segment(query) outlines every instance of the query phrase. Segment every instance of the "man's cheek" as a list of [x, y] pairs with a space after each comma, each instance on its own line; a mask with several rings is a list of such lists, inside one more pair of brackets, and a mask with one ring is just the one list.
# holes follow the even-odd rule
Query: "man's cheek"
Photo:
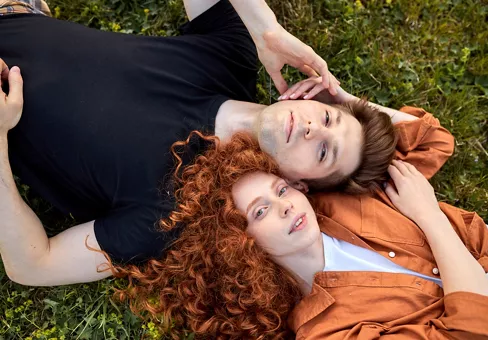
[[261, 134], [259, 139], [259, 143], [262, 150], [263, 150], [269, 154], [274, 158], [277, 158], [279, 152], [277, 144], [275, 141], [272, 131], [271, 131], [267, 129], [262, 129]]

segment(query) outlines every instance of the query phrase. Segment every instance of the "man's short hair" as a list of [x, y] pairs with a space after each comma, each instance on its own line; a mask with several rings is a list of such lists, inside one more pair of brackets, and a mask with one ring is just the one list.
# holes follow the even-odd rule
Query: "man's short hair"
[[363, 140], [360, 163], [357, 169], [349, 175], [336, 172], [325, 178], [311, 179], [303, 180], [309, 187], [311, 191], [338, 190], [353, 194], [360, 194], [374, 191], [380, 188], [381, 183], [387, 180], [387, 169], [393, 159], [397, 141], [397, 137], [390, 117], [385, 113], [378, 110], [373, 107], [365, 100], [361, 100], [333, 106], [347, 114], [350, 114], [358, 120], [362, 127]]

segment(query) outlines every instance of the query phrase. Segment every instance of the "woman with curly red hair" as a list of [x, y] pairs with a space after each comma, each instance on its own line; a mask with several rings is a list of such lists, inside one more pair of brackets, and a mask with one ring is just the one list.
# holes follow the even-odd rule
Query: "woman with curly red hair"
[[[344, 228], [318, 212], [318, 217], [305, 195], [287, 184], [279, 175], [278, 167], [250, 136], [238, 133], [228, 144], [221, 145], [215, 137], [203, 137], [214, 145], [183, 170], [181, 159], [176, 170], [176, 210], [161, 224], [166, 230], [185, 226], [180, 237], [162, 260], [152, 260], [143, 268], [131, 267], [119, 269], [118, 275], [129, 278], [129, 289], [120, 292], [120, 297], [129, 299], [133, 310], [157, 319], [162, 329], [179, 339], [187, 330], [203, 337], [245, 339], [283, 338], [296, 333], [298, 338], [350, 338], [375, 339], [384, 336], [435, 338], [465, 338], [469, 336], [487, 336], [488, 286], [482, 265], [488, 266], [488, 231], [471, 227], [479, 232], [476, 239], [465, 235], [466, 230], [453, 224], [458, 236], [437, 203], [432, 188], [414, 166], [396, 161], [389, 171], [396, 185], [395, 191], [390, 186], [387, 191], [398, 210], [418, 224], [430, 244], [421, 244], [416, 251], [404, 247], [405, 261], [398, 263], [381, 256], [381, 241], [363, 239], [361, 244], [340, 236]], [[419, 263], [425, 252], [429, 252], [431, 260], [441, 271], [441, 279], [412, 269], [408, 263]], [[175, 146], [185, 146], [189, 140]]]
[[[259, 145], [251, 136], [239, 134], [222, 147], [216, 137], [203, 137], [213, 145], [181, 173], [181, 158], [176, 171], [178, 188], [175, 194], [177, 207], [168, 220], [162, 221], [162, 226], [166, 231], [184, 224], [184, 230], [162, 260], [151, 260], [141, 269], [135, 266], [120, 270], [119, 276], [128, 276], [130, 289], [120, 294], [130, 299], [132, 309], [136, 312], [146, 311], [159, 320], [164, 330], [170, 330], [174, 338], [179, 339], [184, 332], [184, 327], [193, 332], [225, 338], [252, 338], [283, 337], [287, 334], [286, 319], [289, 312], [300, 299], [301, 293], [296, 279], [272, 260], [265, 250], [257, 245], [254, 239], [246, 233], [247, 220], [232, 202], [232, 187], [245, 175], [259, 171], [279, 175], [278, 167], [270, 157], [259, 149]], [[174, 156], [179, 157], [174, 149], [189, 143], [190, 138], [185, 142], [176, 143], [173, 147]]]

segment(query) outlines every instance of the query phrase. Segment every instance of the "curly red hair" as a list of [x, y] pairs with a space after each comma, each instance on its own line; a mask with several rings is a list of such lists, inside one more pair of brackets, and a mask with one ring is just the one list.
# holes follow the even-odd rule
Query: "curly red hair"
[[[184, 225], [180, 236], [163, 258], [151, 260], [141, 267], [132, 266], [118, 269], [117, 276], [129, 278], [129, 288], [118, 292], [120, 298], [129, 300], [131, 308], [137, 315], [143, 315], [159, 320], [160, 328], [165, 332], [171, 331], [173, 338], [178, 339], [185, 334], [185, 329], [201, 336], [222, 339], [246, 339], [283, 338], [290, 334], [285, 321], [289, 312], [301, 297], [299, 286], [290, 274], [272, 261], [268, 256], [245, 231], [247, 226], [246, 218], [234, 206], [231, 190], [233, 185], [244, 175], [257, 171], [279, 174], [277, 165], [271, 158], [259, 149], [259, 145], [251, 136], [241, 133], [235, 135], [229, 143], [221, 144], [217, 137], [207, 137], [194, 130], [186, 141], [175, 143], [171, 149], [178, 162], [174, 178], [178, 188], [175, 193], [177, 207], [166, 220], [160, 222], [165, 231]], [[189, 144], [192, 135], [197, 135], [212, 144], [205, 153], [197, 157], [194, 163], [184, 168], [176, 149]]]

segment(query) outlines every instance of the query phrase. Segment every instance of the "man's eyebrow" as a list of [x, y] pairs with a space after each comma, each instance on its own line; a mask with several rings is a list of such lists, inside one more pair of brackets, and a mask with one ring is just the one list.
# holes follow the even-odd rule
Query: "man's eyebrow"
[[331, 163], [331, 165], [335, 164], [337, 160], [338, 149], [338, 145], [336, 140], [334, 143], [333, 150], [333, 159]]

